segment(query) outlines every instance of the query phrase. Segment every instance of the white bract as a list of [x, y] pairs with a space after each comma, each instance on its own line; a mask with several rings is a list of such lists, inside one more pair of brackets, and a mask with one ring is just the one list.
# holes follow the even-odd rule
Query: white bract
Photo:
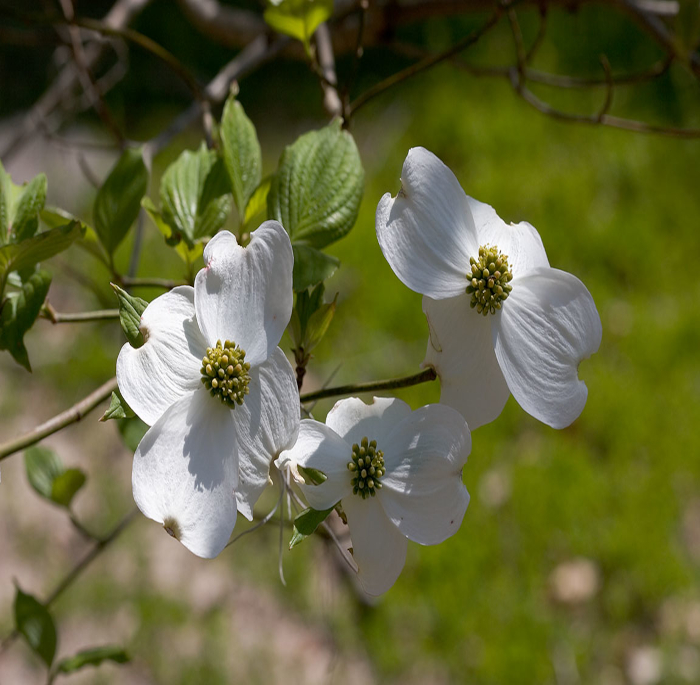
[[472, 430], [497, 418], [511, 393], [525, 411], [554, 428], [563, 428], [579, 417], [587, 398], [587, 387], [578, 377], [578, 364], [599, 349], [602, 332], [600, 319], [591, 295], [581, 281], [569, 273], [551, 268], [538, 232], [528, 222], [506, 225], [491, 207], [465, 195], [452, 171], [430, 152], [422, 148], [411, 148], [402, 168], [402, 188], [395, 199], [387, 193], [379, 202], [376, 215], [376, 231], [382, 251], [398, 278], [411, 289], [424, 295], [423, 308], [429, 323], [430, 337], [424, 365], [434, 367], [441, 381], [441, 401], [461, 411]]
[[252, 234], [249, 246], [241, 247], [230, 232], [218, 233], [204, 249], [205, 266], [196, 276], [194, 287], [180, 286], [152, 301], [142, 314], [140, 329], [146, 341], [139, 349], [125, 343], [117, 359], [117, 377], [121, 394], [136, 414], [151, 427], [135, 452], [132, 479], [134, 498], [143, 514], [163, 524], [167, 531], [200, 557], [215, 557], [228, 543], [238, 511], [252, 520], [252, 507], [268, 482], [271, 459], [295, 441], [299, 420], [298, 393], [293, 369], [278, 345], [290, 317], [293, 303], [292, 284], [293, 253], [288, 235], [278, 222], [266, 221]]
[[376, 398], [369, 406], [356, 397], [338, 401], [328, 415], [326, 425], [310, 419], [301, 421], [297, 442], [292, 449], [282, 452], [276, 463], [280, 469], [289, 468], [297, 474], [299, 467], [317, 469], [327, 477], [320, 485], [300, 485], [310, 506], [317, 510], [326, 510], [340, 502], [346, 515], [352, 541], [353, 556], [358, 566], [358, 578], [368, 595], [383, 594], [394, 584], [404, 566], [408, 539], [425, 545], [441, 543], [459, 529], [469, 501], [469, 495], [462, 481], [462, 470], [471, 449], [471, 438], [468, 426], [460, 414], [447, 406], [429, 405], [414, 411], [400, 399]]

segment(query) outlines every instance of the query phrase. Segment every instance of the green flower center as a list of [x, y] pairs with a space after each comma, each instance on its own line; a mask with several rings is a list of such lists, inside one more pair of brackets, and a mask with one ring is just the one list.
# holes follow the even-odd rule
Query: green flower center
[[207, 354], [202, 360], [202, 382], [213, 397], [217, 397], [227, 406], [232, 409], [243, 403], [244, 397], [249, 393], [250, 373], [250, 364], [245, 362], [245, 351], [233, 343], [227, 340], [222, 346], [220, 339], [214, 348], [207, 348]]
[[512, 286], [509, 283], [513, 278], [509, 265], [507, 256], [499, 252], [497, 248], [487, 245], [479, 247], [479, 259], [470, 258], [471, 271], [465, 275], [469, 283], [466, 289], [467, 294], [472, 294], [470, 306], [485, 316], [490, 313], [494, 314], [501, 309], [502, 302], [506, 300], [512, 290]]
[[380, 479], [386, 472], [384, 465], [383, 452], [377, 449], [377, 444], [375, 440], [369, 441], [367, 437], [363, 437], [360, 445], [356, 444], [352, 445], [352, 461], [348, 462], [347, 468], [353, 475], [351, 482], [354, 494], [358, 494], [364, 499], [370, 496], [375, 496], [376, 490], [381, 489], [382, 485]]

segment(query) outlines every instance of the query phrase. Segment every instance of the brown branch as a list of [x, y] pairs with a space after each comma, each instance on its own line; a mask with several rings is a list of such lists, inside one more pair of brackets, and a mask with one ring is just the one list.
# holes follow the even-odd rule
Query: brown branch
[[426, 58], [390, 76], [369, 89], [359, 96], [349, 105], [347, 113], [348, 118], [353, 115], [362, 107], [377, 96], [398, 84], [438, 64], [451, 58], [475, 43], [490, 29], [497, 24], [501, 14], [501, 10], [498, 6], [487, 21], [479, 28], [444, 52]]
[[[0, 152], [0, 157], [5, 163], [23, 147], [34, 134], [38, 126], [48, 118], [61, 104], [66, 93], [72, 92], [79, 82], [74, 63], [64, 67], [52, 84], [25, 115], [16, 136]], [[152, 0], [118, 0], [104, 18], [103, 23], [108, 26], [115, 28], [126, 27]], [[85, 53], [85, 63], [91, 69], [105, 53], [106, 45], [91, 45]]]
[[68, 426], [79, 421], [107, 399], [117, 388], [116, 378], [112, 378], [75, 405], [25, 434], [0, 445], [0, 461], [15, 453], [32, 445]]
[[119, 309], [114, 309], [98, 310], [86, 312], [70, 313], [65, 313], [57, 312], [48, 301], [46, 301], [39, 315], [54, 324], [65, 323], [78, 323], [111, 320], [119, 320]]
[[326, 24], [322, 23], [316, 30], [315, 34], [316, 44], [316, 53], [319, 67], [323, 76], [321, 83], [324, 94], [324, 107], [331, 117], [341, 115], [343, 111], [343, 106], [337, 90], [337, 78], [335, 68], [335, 61], [332, 42], [330, 32]]

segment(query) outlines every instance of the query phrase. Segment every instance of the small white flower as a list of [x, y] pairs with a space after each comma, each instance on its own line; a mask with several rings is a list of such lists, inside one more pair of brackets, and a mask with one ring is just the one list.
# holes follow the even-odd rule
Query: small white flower
[[218, 233], [204, 249], [205, 266], [197, 275], [194, 288], [182, 285], [152, 301], [142, 315], [140, 328], [146, 341], [139, 349], [125, 343], [117, 359], [117, 377], [121, 394], [135, 413], [151, 427], [135, 452], [132, 481], [135, 502], [145, 515], [163, 524], [166, 530], [199, 557], [214, 557], [226, 546], [235, 523], [237, 510], [252, 520], [252, 508], [269, 479], [270, 460], [295, 441], [299, 420], [298, 394], [293, 368], [277, 345], [291, 316], [293, 255], [289, 237], [279, 222], [266, 221], [252, 234], [249, 246], [242, 248], [230, 232]]
[[402, 170], [402, 188], [395, 199], [387, 193], [379, 202], [376, 215], [376, 231], [383, 254], [401, 281], [411, 289], [424, 295], [423, 308], [429, 323], [430, 337], [424, 365], [434, 367], [441, 381], [441, 401], [461, 411], [472, 430], [497, 418], [511, 393], [525, 411], [554, 428], [563, 428], [579, 417], [587, 398], [587, 387], [578, 377], [578, 363], [598, 350], [602, 333], [600, 319], [591, 295], [581, 281], [569, 273], [551, 268], [538, 232], [528, 222], [506, 225], [491, 207], [466, 196], [453, 173], [435, 155], [422, 148], [410, 149]]
[[297, 442], [292, 449], [282, 452], [276, 463], [280, 469], [304, 467], [322, 471], [327, 479], [321, 485], [300, 485], [310, 506], [318, 510], [328, 509], [340, 502], [346, 515], [352, 541], [353, 555], [358, 567], [358, 578], [368, 595], [383, 594], [394, 584], [404, 566], [408, 539], [425, 545], [441, 543], [459, 529], [469, 501], [469, 495], [462, 481], [462, 468], [471, 449], [471, 438], [468, 426], [460, 414], [447, 406], [429, 405], [415, 411], [399, 399], [377, 398], [369, 406], [356, 397], [338, 401], [328, 415], [326, 425], [310, 419], [301, 421]]

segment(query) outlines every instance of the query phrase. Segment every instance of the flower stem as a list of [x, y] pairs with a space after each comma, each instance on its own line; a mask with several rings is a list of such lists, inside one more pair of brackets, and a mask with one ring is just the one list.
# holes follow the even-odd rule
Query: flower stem
[[435, 371], [431, 366], [418, 373], [410, 376], [399, 378], [333, 387], [301, 395], [299, 400], [303, 403], [307, 403], [325, 398], [360, 393], [395, 389], [407, 387], [434, 380], [438, 377]]
[[117, 389], [117, 383], [116, 378], [112, 378], [96, 390], [70, 408], [47, 421], [31, 431], [10, 441], [0, 444], [0, 461], [13, 454], [40, 441], [46, 437], [55, 433], [71, 424], [79, 421], [109, 397], [113, 391]]

